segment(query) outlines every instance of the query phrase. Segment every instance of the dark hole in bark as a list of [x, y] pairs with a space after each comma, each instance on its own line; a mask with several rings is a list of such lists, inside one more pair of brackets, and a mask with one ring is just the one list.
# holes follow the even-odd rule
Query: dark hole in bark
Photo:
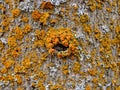
[[18, 50], [15, 51], [18, 52]]
[[24, 2], [24, 0], [19, 0], [19, 2]]
[[54, 49], [58, 51], [63, 51], [67, 50], [68, 47], [65, 47], [65, 46], [61, 44], [58, 44], [54, 46]]

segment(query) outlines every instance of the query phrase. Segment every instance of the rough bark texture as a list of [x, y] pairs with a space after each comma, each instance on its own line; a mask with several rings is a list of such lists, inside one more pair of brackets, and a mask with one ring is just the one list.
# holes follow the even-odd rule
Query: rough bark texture
[[0, 90], [120, 90], [120, 0], [45, 0], [0, 0]]

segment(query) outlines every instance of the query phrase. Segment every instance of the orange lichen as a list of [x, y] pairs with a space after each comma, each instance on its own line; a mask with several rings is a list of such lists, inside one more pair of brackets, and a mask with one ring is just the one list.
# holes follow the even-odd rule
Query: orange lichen
[[38, 21], [40, 19], [41, 15], [39, 11], [38, 10], [34, 10], [32, 13], [32, 18], [36, 21]]
[[88, 5], [90, 10], [93, 11], [97, 10], [96, 9], [96, 6], [95, 1], [91, 0], [88, 0], [90, 1], [86, 4]]
[[15, 36], [9, 36], [8, 39], [8, 44], [10, 47], [14, 47], [17, 46], [17, 38], [16, 40]]
[[36, 30], [35, 32], [35, 36], [36, 36], [38, 40], [42, 40], [44, 37], [46, 32], [44, 31], [46, 30]]
[[98, 73], [97, 69], [93, 68], [95, 69], [90, 69], [89, 68], [88, 73], [93, 76], [97, 75], [97, 71]]
[[96, 40], [99, 40], [101, 36], [101, 32], [97, 29], [95, 29], [94, 32], [94, 36]]
[[31, 25], [27, 24], [24, 26], [23, 32], [26, 34], [30, 32], [32, 28], [31, 29]]
[[94, 78], [93, 77], [92, 82], [96, 84], [98, 82], [98, 78]]
[[93, 11], [97, 10], [96, 9], [96, 4], [94, 3], [93, 2], [90, 6], [90, 10]]
[[43, 12], [45, 13], [41, 13], [40, 22], [44, 25], [46, 25], [47, 21], [47, 19], [48, 19], [50, 15], [49, 12]]
[[24, 88], [20, 87], [18, 87], [17, 90], [24, 90]]
[[4, 74], [7, 73], [8, 69], [5, 67], [3, 67], [0, 71], [3, 75]]
[[49, 49], [48, 53], [49, 52], [52, 56], [55, 52], [55, 49], [51, 49], [53, 48]]
[[23, 62], [22, 60], [22, 66], [23, 64], [24, 68], [28, 69], [26, 68], [30, 68], [31, 63], [30, 65], [30, 59], [28, 58], [24, 58]]
[[102, 4], [99, 3], [95, 6], [100, 10], [102, 9]]
[[86, 90], [92, 90], [91, 86], [89, 85], [87, 85], [85, 89]]
[[14, 77], [12, 75], [8, 75], [7, 77], [8, 81], [13, 82], [14, 81]]
[[4, 32], [3, 31], [0, 27], [0, 33]]
[[88, 22], [89, 18], [88, 15], [84, 14], [80, 16], [80, 21], [81, 23], [85, 23]]
[[43, 47], [44, 45], [44, 41], [42, 40], [35, 40], [33, 48], [34, 46], [34, 48], [37, 47]]
[[72, 69], [75, 74], [78, 74], [80, 71], [81, 64], [80, 66], [79, 62], [75, 62], [73, 65], [73, 68]]
[[112, 12], [112, 8], [106, 8], [106, 11], [110, 13]]
[[9, 26], [10, 22], [10, 18], [6, 17], [4, 17], [6, 18], [2, 20], [1, 25], [5, 27]]
[[44, 44], [44, 40], [43, 40], [45, 36], [45, 32], [46, 34], [45, 30], [36, 30], [35, 32], [35, 36], [36, 38], [34, 42], [34, 47], [41, 47], [42, 46], [43, 48]]
[[3, 64], [7, 69], [13, 66], [14, 65], [14, 61], [12, 60], [8, 60], [3, 63]]
[[41, 90], [45, 90], [45, 86], [44, 86], [42, 81], [38, 81], [38, 83], [37, 87]]
[[44, 9], [53, 9], [54, 7], [55, 6], [50, 3], [52, 2], [47, 2], [43, 1], [41, 5], [41, 8]]
[[53, 19], [49, 22], [52, 24], [54, 24], [58, 22], [58, 20], [57, 19]]
[[116, 34], [120, 34], [120, 25], [117, 25], [115, 29]]
[[15, 75], [15, 77], [17, 80], [17, 84], [20, 85], [22, 84], [22, 77], [19, 75]]
[[21, 71], [21, 66], [19, 65], [15, 65], [14, 72], [17, 73]]
[[[86, 0], [88, 1], [82, 0], [83, 1], [77, 0], [74, 3], [70, 0], [65, 1], [68, 3], [59, 2], [61, 3], [55, 3], [49, 0], [45, 1], [39, 0], [34, 0], [22, 7], [23, 3], [27, 0], [3, 0], [0, 4], [0, 57], [0, 90], [10, 88], [8, 89], [22, 90], [26, 89], [26, 82], [29, 82], [30, 88], [31, 89], [45, 90], [47, 88], [51, 90], [74, 90], [76, 85], [79, 84], [85, 80], [84, 86], [85, 90], [91, 90], [104, 89], [105, 86], [109, 85], [108, 82], [110, 82], [110, 86], [106, 87], [106, 90], [110, 90], [112, 89], [119, 90], [120, 88], [119, 84], [120, 84], [119, 80], [120, 72], [120, 60], [119, 62], [120, 50], [119, 46], [120, 40], [120, 23], [119, 19], [120, 9], [120, 0]], [[65, 28], [59, 28], [63, 26]]]
[[20, 27], [16, 26], [15, 31], [15, 37], [20, 40], [22, 39], [24, 35], [23, 32], [23, 31]]
[[45, 62], [47, 59], [46, 59], [48, 55], [48, 53], [42, 53], [41, 56], [40, 61], [41, 59], [41, 64]]
[[62, 66], [62, 70], [63, 74], [68, 75], [69, 74], [68, 65], [64, 65], [66, 66]]
[[20, 9], [16, 9], [18, 8], [12, 10], [12, 16], [14, 17], [18, 17], [20, 14]]
[[91, 34], [92, 33], [92, 29], [90, 25], [88, 24], [83, 24], [83, 28], [86, 33]]
[[44, 79], [45, 79], [45, 73], [43, 71], [39, 71], [38, 76], [39, 78]]
[[12, 56], [14, 57], [18, 57], [19, 56], [21, 52], [21, 48], [19, 47], [15, 48], [12, 52]]
[[1, 40], [0, 42], [0, 50], [2, 50], [4, 46]]
[[21, 21], [26, 23], [30, 20], [26, 17], [22, 17], [24, 18], [21, 18]]
[[[75, 55], [73, 54], [77, 53], [77, 48], [78, 42], [77, 41], [73, 36], [72, 31], [71, 33], [70, 29], [66, 28], [61, 28], [58, 30], [50, 29], [47, 34], [45, 38], [45, 45], [47, 48], [50, 54], [51, 52], [56, 53], [57, 51], [57, 56], [60, 58], [68, 56], [70, 56], [70, 54], [71, 54]], [[63, 44], [63, 48], [67, 48], [67, 50], [63, 51], [60, 52], [55, 49], [54, 47], [57, 47], [57, 43], [59, 47], [61, 43], [62, 46]]]
[[60, 85], [52, 85], [51, 87], [50, 85], [50, 90], [59, 90], [57, 89], [62, 90], [62, 86]]

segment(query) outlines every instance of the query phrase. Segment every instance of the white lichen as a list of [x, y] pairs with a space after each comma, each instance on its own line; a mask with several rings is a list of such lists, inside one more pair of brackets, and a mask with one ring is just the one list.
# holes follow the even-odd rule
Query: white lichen
[[50, 0], [50, 1], [52, 4], [57, 6], [61, 4], [59, 3], [63, 3], [67, 1], [65, 0]]
[[1, 43], [7, 44], [7, 40], [6, 39], [2, 37], [1, 39], [0, 37], [0, 40], [3, 42]]
[[85, 90], [85, 80], [83, 80], [85, 79], [81, 80], [81, 84], [76, 84], [75, 90]]
[[50, 76], [54, 77], [57, 71], [57, 68], [55, 67], [50, 67]]
[[26, 2], [20, 2], [19, 6], [18, 6], [20, 10], [28, 12], [32, 12], [34, 9], [34, 3], [29, 0], [24, 1]]
[[108, 26], [106, 25], [102, 25], [101, 28], [103, 33], [109, 32], [110, 31]]

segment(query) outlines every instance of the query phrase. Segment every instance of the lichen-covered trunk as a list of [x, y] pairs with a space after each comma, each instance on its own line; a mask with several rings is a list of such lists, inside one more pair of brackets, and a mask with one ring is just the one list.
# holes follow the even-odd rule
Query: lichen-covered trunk
[[120, 90], [120, 0], [0, 0], [0, 90]]

